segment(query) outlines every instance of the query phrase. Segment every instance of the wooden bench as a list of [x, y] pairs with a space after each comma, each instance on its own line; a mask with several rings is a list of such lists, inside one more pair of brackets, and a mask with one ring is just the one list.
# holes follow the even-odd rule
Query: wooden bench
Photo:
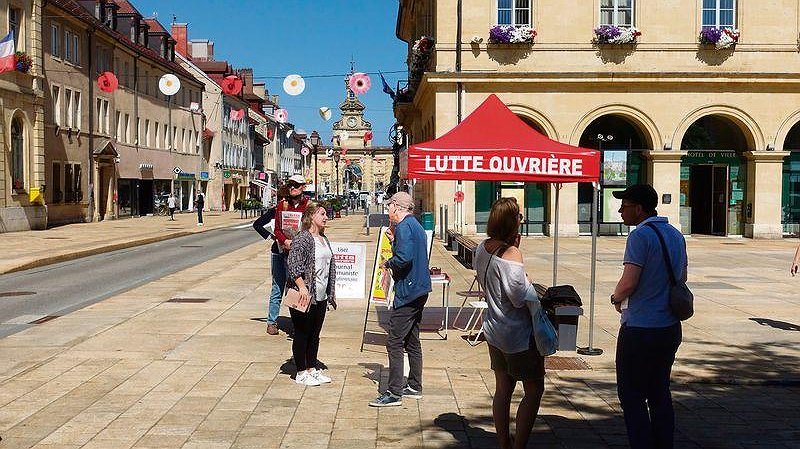
[[448, 229], [446, 232], [446, 248], [450, 251], [454, 251], [456, 250], [455, 245], [455, 239], [461, 235], [461, 234], [452, 229]]
[[459, 235], [455, 240], [459, 260], [468, 268], [472, 269], [474, 265], [472, 265], [474, 253], [478, 245], [474, 240], [467, 236]]

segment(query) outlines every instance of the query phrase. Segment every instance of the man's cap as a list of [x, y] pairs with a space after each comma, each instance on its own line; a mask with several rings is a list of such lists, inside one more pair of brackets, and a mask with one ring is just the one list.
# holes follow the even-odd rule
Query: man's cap
[[394, 204], [398, 207], [411, 211], [413, 211], [414, 205], [413, 199], [408, 193], [404, 192], [397, 192], [390, 198], [387, 204]]
[[645, 184], [637, 184], [629, 187], [622, 191], [617, 191], [613, 192], [613, 196], [618, 199], [625, 200], [642, 206], [644, 210], [648, 212], [653, 211], [656, 209], [658, 202], [658, 194], [652, 186]]
[[288, 178], [287, 182], [293, 182], [297, 184], [304, 185], [306, 184], [306, 180], [303, 176], [299, 174], [295, 174]]

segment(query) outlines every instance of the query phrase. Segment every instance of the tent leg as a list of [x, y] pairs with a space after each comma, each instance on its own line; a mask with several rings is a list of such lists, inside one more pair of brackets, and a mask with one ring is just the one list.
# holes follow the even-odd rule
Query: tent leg
[[561, 183], [554, 183], [553, 185], [555, 189], [555, 197], [554, 220], [554, 228], [553, 251], [553, 273], [551, 286], [557, 285], [558, 254], [559, 219], [559, 199], [561, 186]]
[[599, 184], [593, 181], [592, 218], [592, 238], [591, 261], [590, 290], [589, 334], [588, 341], [588, 347], [576, 349], [579, 354], [592, 356], [601, 355], [604, 350], [593, 347], [594, 314], [596, 281], [596, 262], [597, 246], [598, 224], [597, 214], [598, 208]]

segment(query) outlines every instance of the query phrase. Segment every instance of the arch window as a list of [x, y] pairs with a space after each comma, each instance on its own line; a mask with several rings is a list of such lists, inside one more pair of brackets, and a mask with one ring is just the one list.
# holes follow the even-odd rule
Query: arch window
[[24, 134], [23, 136], [24, 128], [22, 121], [18, 118], [13, 118], [11, 126], [11, 156], [12, 188], [15, 190], [20, 190], [24, 189]]
[[531, 26], [532, 22], [531, 17], [531, 4], [532, 0], [497, 0], [497, 25]]
[[736, 0], [703, 0], [702, 5], [702, 28], [736, 28], [735, 17], [736, 19]]

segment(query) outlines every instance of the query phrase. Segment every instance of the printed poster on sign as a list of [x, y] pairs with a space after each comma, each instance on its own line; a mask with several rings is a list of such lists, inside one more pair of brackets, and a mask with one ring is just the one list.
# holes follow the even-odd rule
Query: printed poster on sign
[[389, 302], [389, 297], [393, 284], [390, 270], [382, 268], [383, 264], [392, 257], [392, 246], [386, 234], [387, 227], [382, 227], [378, 236], [378, 246], [376, 254], [370, 291], [370, 302], [388, 306]]
[[301, 225], [302, 213], [293, 211], [281, 211], [281, 229], [286, 237], [289, 239], [293, 239], [299, 232]]
[[605, 151], [603, 154], [603, 163], [602, 167], [603, 175], [603, 185], [618, 185], [622, 186], [626, 185], [627, 179], [627, 151]]
[[364, 294], [366, 263], [366, 245], [361, 243], [343, 243], [331, 242], [336, 271], [336, 295], [337, 299], [364, 299]]

